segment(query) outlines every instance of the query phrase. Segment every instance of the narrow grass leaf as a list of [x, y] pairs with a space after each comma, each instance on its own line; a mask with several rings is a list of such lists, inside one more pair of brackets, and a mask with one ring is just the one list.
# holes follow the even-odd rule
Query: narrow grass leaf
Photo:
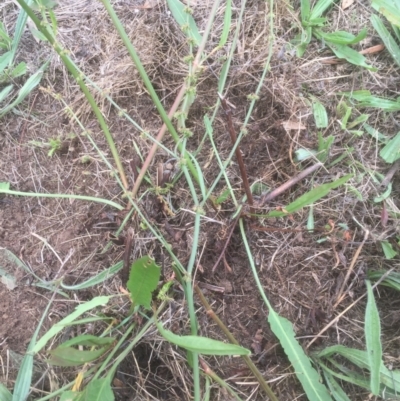
[[366, 345], [368, 357], [370, 374], [370, 387], [372, 394], [379, 395], [380, 391], [380, 368], [382, 364], [382, 355], [381, 332], [380, 319], [373, 292], [370, 281], [366, 279], [367, 293], [367, 303], [365, 317], [365, 331]]
[[397, 251], [394, 250], [392, 244], [389, 242], [385, 240], [386, 241], [381, 241], [380, 243], [386, 259], [392, 259], [397, 256]]
[[99, 337], [92, 335], [80, 335], [76, 337], [75, 337], [60, 344], [58, 348], [68, 347], [75, 346], [88, 346], [86, 347], [110, 345], [116, 340], [112, 337]]
[[230, 31], [232, 14], [231, 7], [231, 0], [227, 0], [226, 3], [225, 8], [224, 19], [223, 28], [218, 46], [222, 48], [225, 45], [228, 38], [229, 32]]
[[80, 392], [72, 391], [66, 391], [64, 392], [63, 392], [59, 400], [60, 401], [78, 401], [81, 395], [81, 393]]
[[310, 20], [311, 19], [316, 19], [322, 16], [323, 13], [333, 4], [335, 0], [319, 0], [316, 4], [311, 12]]
[[298, 198], [293, 202], [288, 205], [283, 209], [286, 211], [272, 211], [266, 216], [271, 217], [281, 217], [294, 212], [312, 204], [317, 202], [320, 199], [327, 195], [331, 190], [336, 188], [342, 185], [348, 181], [353, 176], [350, 174], [330, 183], [323, 184], [315, 188], [303, 195]]
[[389, 182], [388, 187], [385, 192], [380, 195], [376, 197], [374, 197], [374, 201], [375, 203], [379, 203], [386, 199], [391, 195], [392, 189], [392, 183], [390, 183]]
[[381, 150], [379, 154], [383, 159], [385, 162], [389, 163], [393, 163], [399, 159], [400, 159], [400, 132], [398, 132], [396, 136], [390, 140], [389, 141]]
[[352, 122], [348, 123], [347, 128], [350, 129], [351, 129], [357, 126], [358, 125], [365, 123], [369, 118], [370, 115], [368, 114], [362, 114], [355, 119]]
[[367, 133], [380, 142], [385, 143], [387, 143], [390, 139], [389, 137], [381, 133], [377, 130], [368, 124], [364, 124], [363, 128], [365, 129]]
[[302, 22], [309, 21], [311, 14], [311, 9], [310, 0], [301, 0], [301, 16]]
[[376, 15], [371, 15], [371, 22], [373, 26], [381, 38], [384, 43], [386, 48], [396, 62], [399, 67], [400, 65], [400, 47], [390, 33], [380, 18]]
[[0, 56], [0, 73], [4, 71], [4, 70], [10, 63], [12, 59], [12, 55], [11, 51], [9, 51]]
[[33, 354], [38, 353], [46, 345], [49, 340], [57, 334], [67, 325], [86, 312], [99, 306], [107, 304], [111, 297], [112, 296], [98, 296], [89, 301], [82, 304], [76, 307], [75, 311], [73, 312], [57, 323], [54, 324], [40, 339], [36, 344], [32, 351]]
[[377, 97], [371, 95], [370, 91], [366, 90], [359, 90], [361, 91], [347, 92], [341, 92], [341, 94], [357, 101], [359, 107], [368, 107], [379, 108], [385, 111], [389, 112], [393, 112], [400, 111], [400, 100], [393, 100]]
[[33, 193], [16, 191], [8, 189], [10, 188], [9, 183], [5, 182], [0, 182], [0, 193], [17, 196], [40, 197], [56, 198], [73, 199], [81, 200], [99, 203], [105, 204], [113, 207], [119, 210], [124, 210], [124, 207], [114, 202], [107, 199], [97, 198], [89, 196], [74, 195], [66, 194], [59, 194], [37, 193]]
[[202, 38], [199, 32], [196, 24], [192, 16], [188, 12], [188, 7], [182, 3], [178, 0], [167, 0], [168, 6], [172, 14], [177, 22], [183, 30], [187, 36], [194, 40], [195, 44], [199, 45], [202, 39]]
[[118, 262], [118, 263], [103, 271], [97, 275], [79, 284], [73, 285], [67, 285], [61, 282], [61, 287], [65, 289], [73, 291], [80, 290], [92, 287], [101, 283], [113, 276], [122, 269], [123, 265], [122, 261]]
[[339, 59], [344, 59], [350, 63], [367, 69], [374, 72], [378, 69], [366, 63], [366, 58], [358, 52], [348, 46], [327, 42], [327, 44], [332, 50]]
[[328, 116], [325, 107], [318, 100], [314, 99], [313, 104], [313, 112], [314, 118], [316, 125], [317, 128], [326, 128], [328, 125]]
[[331, 33], [326, 33], [322, 31], [318, 31], [318, 35], [322, 37], [325, 41], [330, 42], [335, 44], [344, 45], [355, 44], [359, 42], [364, 39], [367, 35], [367, 30], [365, 27], [357, 36], [345, 31], [338, 31]]
[[163, 328], [162, 324], [156, 323], [158, 329], [160, 333], [167, 341], [191, 352], [198, 353], [205, 355], [250, 355], [251, 353], [249, 350], [238, 345], [227, 343], [204, 337], [188, 335], [189, 336], [180, 336], [175, 334], [170, 331]]
[[0, 384], [0, 400], [3, 401], [12, 401], [12, 395], [10, 391], [1, 383]]
[[309, 401], [323, 401], [332, 400], [327, 389], [320, 381], [320, 377], [317, 372], [312, 366], [310, 360], [296, 339], [291, 323], [286, 319], [280, 316], [270, 307], [269, 309], [268, 321], [273, 332], [278, 338], [289, 360], [293, 366], [294, 370], [299, 381], [300, 381]]
[[[389, 287], [395, 289], [395, 290], [400, 291], [400, 273], [392, 271], [380, 284], [381, 285]], [[386, 271], [382, 270], [380, 271], [368, 271], [367, 274], [367, 278], [370, 280], [378, 281], [383, 275], [387, 273]]]
[[336, 401], [351, 401], [348, 397], [347, 395], [340, 386], [339, 384], [334, 378], [332, 374], [325, 370], [323, 371], [325, 379], [327, 383], [330, 391], [332, 395]]
[[110, 381], [107, 377], [103, 379], [97, 379], [91, 380], [82, 393], [81, 397], [78, 398], [77, 401], [113, 401], [115, 400], [113, 392], [111, 386]]
[[196, 170], [198, 178], [198, 182], [201, 192], [203, 200], [204, 199], [206, 198], [206, 189], [204, 181], [204, 178], [202, 170], [198, 162], [194, 156], [189, 152], [186, 153], [189, 155], [190, 159], [191, 158]]
[[151, 309], [151, 303], [152, 293], [157, 287], [160, 276], [160, 267], [148, 256], [144, 256], [133, 263], [131, 267], [129, 278], [127, 285], [134, 306], [142, 306], [148, 309]]

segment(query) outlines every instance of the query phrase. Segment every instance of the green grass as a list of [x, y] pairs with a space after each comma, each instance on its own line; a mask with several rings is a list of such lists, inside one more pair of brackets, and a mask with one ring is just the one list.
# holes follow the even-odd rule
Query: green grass
[[[192, 400], [202, 401], [202, 384], [201, 355], [248, 355], [250, 351], [240, 345], [227, 343], [199, 335], [199, 323], [195, 307], [193, 284], [203, 219], [208, 204], [220, 205], [230, 198], [235, 209], [230, 212], [232, 221], [237, 220], [255, 285], [268, 311], [268, 323], [281, 345], [307, 398], [311, 401], [349, 399], [337, 380], [343, 380], [369, 390], [373, 395], [382, 395], [384, 391], [394, 392], [397, 388], [389, 383], [388, 370], [382, 362], [382, 352], [380, 319], [370, 283], [366, 283], [368, 298], [365, 316], [366, 351], [356, 350], [337, 345], [313, 354], [312, 358], [305, 352], [295, 333], [291, 322], [278, 314], [266, 294], [257, 269], [246, 229], [245, 198], [235, 192], [226, 171], [247, 132], [260, 93], [270, 70], [274, 43], [274, 13], [269, 13], [269, 50], [254, 93], [250, 94], [246, 113], [237, 138], [227, 159], [223, 161], [219, 155], [213, 132], [221, 99], [218, 94], [227, 90], [227, 79], [238, 43], [241, 19], [246, 6], [244, 1], [234, 30], [229, 52], [215, 88], [215, 101], [213, 114], [203, 114], [205, 132], [198, 150], [190, 152], [188, 142], [192, 135], [188, 117], [196, 97], [198, 81], [210, 55], [205, 51], [221, 1], [213, 4], [206, 28], [201, 34], [192, 15], [193, 11], [176, 0], [168, 0], [168, 5], [176, 22], [187, 37], [187, 54], [188, 74], [182, 81], [182, 87], [170, 112], [165, 110], [139, 57], [115, 11], [108, 0], [102, 2], [134, 63], [159, 115], [160, 130], [156, 140], [147, 134], [153, 142], [153, 149], [142, 168], [134, 188], [130, 191], [119, 153], [104, 117], [91, 92], [97, 89], [72, 61], [57, 40], [57, 26], [52, 2], [42, 1], [41, 6], [34, 10], [24, 0], [17, 0], [37, 27], [37, 36], [51, 44], [81, 88], [102, 129], [113, 157], [117, 172], [100, 150], [92, 137], [72, 109], [68, 112], [85, 134], [84, 139], [89, 141], [114, 177], [123, 195], [118, 201], [78, 195], [31, 193], [11, 190], [9, 183], [0, 183], [0, 193], [7, 195], [62, 198], [101, 203], [122, 211], [127, 206], [137, 214], [140, 224], [150, 230], [157, 242], [171, 257], [173, 270], [185, 294], [190, 325], [190, 335], [179, 336], [163, 327], [161, 316], [168, 302], [168, 288], [159, 288], [160, 268], [148, 254], [132, 263], [128, 285], [130, 292], [131, 311], [143, 319], [144, 325], [139, 329], [128, 314], [119, 323], [107, 321], [100, 309], [116, 298], [128, 299], [127, 295], [100, 296], [77, 306], [73, 312], [52, 327], [38, 339], [38, 333], [51, 305], [51, 300], [30, 343], [12, 393], [0, 384], [0, 397], [6, 401], [26, 400], [30, 392], [34, 359], [38, 354], [45, 355], [49, 364], [59, 366], [80, 366], [78, 377], [85, 380], [82, 387], [73, 389], [74, 381], [36, 401], [42, 401], [60, 396], [60, 400], [113, 400], [112, 379], [122, 361], [143, 338], [150, 327], [155, 328], [166, 341], [187, 351], [187, 364], [192, 370]], [[182, 179], [180, 183], [190, 195], [194, 213], [193, 236], [189, 258], [185, 263], [176, 255], [158, 227], [144, 213], [137, 198], [139, 186], [148, 173], [147, 169], [159, 147], [179, 161]], [[298, 55], [302, 57], [313, 36], [324, 40], [336, 55], [373, 73], [377, 69], [366, 63], [365, 58], [349, 46], [365, 39], [365, 30], [356, 36], [344, 31], [326, 33], [323, 29], [328, 19], [322, 16], [334, 2], [319, 0], [312, 10], [309, 1], [303, 0], [301, 4], [302, 32], [299, 38]], [[283, 208], [263, 213], [252, 213], [253, 219], [284, 218], [310, 207], [307, 229], [314, 230], [313, 206], [336, 190], [344, 190], [355, 175], [347, 172], [339, 177], [331, 178], [323, 183], [300, 188], [301, 194]], [[341, 94], [351, 103], [341, 100], [334, 106], [339, 115], [341, 129], [356, 137], [364, 135], [368, 115], [362, 114], [353, 119], [353, 111], [358, 108], [377, 107], [386, 112], [398, 111], [398, 101], [374, 96], [364, 90]], [[329, 161], [335, 137], [325, 134], [332, 119], [322, 101], [313, 95], [310, 107], [318, 133], [316, 150], [297, 151], [298, 162], [313, 158], [325, 163]], [[55, 295], [61, 290], [76, 291], [99, 285], [123, 268], [121, 261], [80, 284], [66, 285], [62, 278], [45, 287]], [[103, 320], [107, 325], [103, 332], [96, 336], [79, 336], [46, 350], [54, 339], [64, 330], [73, 325], [84, 326], [95, 320]], [[213, 182], [208, 182], [202, 170], [199, 156], [203, 143], [209, 143], [220, 167]], [[379, 154], [386, 163], [394, 163], [399, 157], [399, 134], [387, 140]], [[232, 20], [231, 1], [225, 4], [224, 24], [217, 48], [222, 49], [228, 42]], [[369, 371], [369, 378], [353, 372], [332, 357], [337, 353], [360, 368]], [[240, 400], [240, 395], [214, 373], [210, 373], [209, 377]], [[175, 144], [175, 149], [169, 149], [160, 142], [167, 130]], [[166, 195], [152, 183], [148, 174], [145, 192], [153, 191], [161, 196]], [[267, 385], [259, 380], [266, 396], [275, 401], [279, 398]], [[390, 255], [390, 243], [381, 241], [386, 258]], [[39, 83], [39, 74], [24, 95], [17, 104]], [[131, 124], [145, 133], [139, 125], [119, 109]], [[52, 155], [60, 144], [55, 142], [48, 144]], [[214, 191], [221, 182], [226, 190], [221, 194]], [[157, 305], [152, 296], [154, 292], [162, 294]], [[204, 393], [209, 395], [210, 382], [207, 378]], [[276, 3], [270, 0], [267, 4], [272, 11]], [[4, 47], [12, 43], [3, 35]], [[324, 382], [315, 365], [324, 373]], [[379, 202], [391, 196], [389, 191]], [[399, 373], [394, 371], [396, 386]], [[66, 106], [64, 98], [57, 98], [61, 103]], [[119, 230], [128, 222], [127, 217]], [[34, 11], [39, 11], [40, 19]], [[358, 133], [352, 131], [356, 126]]]

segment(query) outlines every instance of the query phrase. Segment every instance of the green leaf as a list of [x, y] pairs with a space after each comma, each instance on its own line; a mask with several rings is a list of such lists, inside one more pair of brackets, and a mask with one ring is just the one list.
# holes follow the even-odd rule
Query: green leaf
[[5, 99], [10, 93], [14, 86], [12, 85], [8, 85], [10, 86], [7, 86], [1, 90], [0, 95], [0, 103], [5, 100]]
[[228, 38], [229, 32], [230, 31], [232, 14], [231, 7], [231, 0], [227, 0], [226, 3], [225, 7], [224, 20], [223, 28], [220, 40], [218, 46], [222, 48], [225, 45]]
[[368, 124], [364, 124], [363, 128], [367, 131], [367, 133], [371, 135], [374, 138], [383, 143], [387, 143], [390, 139], [389, 137], [381, 133], [374, 128], [372, 127]]
[[325, 380], [327, 383], [330, 391], [332, 395], [336, 401], [351, 401], [332, 375], [332, 374], [325, 370], [324, 369], [324, 374]]
[[326, 138], [326, 139], [322, 136], [321, 132], [318, 132], [318, 151], [317, 156], [318, 160], [324, 163], [328, 158], [330, 149], [333, 143], [335, 138], [331, 135]]
[[91, 380], [84, 390], [82, 395], [79, 399], [79, 401], [113, 401], [115, 400], [113, 392], [108, 378], [99, 379]]
[[301, 0], [301, 16], [302, 22], [304, 22], [309, 21], [311, 13], [311, 9], [310, 0]]
[[312, 158], [316, 156], [317, 152], [314, 150], [305, 149], [301, 148], [302, 149], [298, 149], [295, 151], [295, 155], [296, 161], [303, 161]]
[[12, 395], [10, 391], [1, 383], [0, 384], [0, 400], [3, 401], [12, 401]]
[[123, 264], [122, 260], [116, 264], [105, 270], [104, 270], [97, 275], [79, 284], [71, 285], [73, 286], [66, 285], [61, 282], [61, 287], [65, 289], [74, 291], [89, 288], [99, 284], [112, 277], [123, 268]]
[[300, 43], [297, 47], [297, 54], [298, 58], [303, 56], [308, 45], [311, 41], [312, 37], [312, 28], [308, 26], [303, 29], [301, 34], [300, 35], [299, 39]]
[[152, 293], [157, 287], [160, 276], [160, 267], [148, 256], [144, 256], [133, 263], [131, 267], [129, 278], [127, 285], [134, 306], [138, 306], [140, 305], [148, 309], [151, 309], [151, 303]]
[[318, 100], [314, 99], [313, 104], [313, 113], [317, 129], [318, 128], [326, 128], [328, 125], [328, 116], [325, 108]]
[[398, 27], [400, 27], [400, 10], [397, 5], [397, 7], [396, 8], [396, 3], [389, 0], [373, 0], [371, 5], [375, 9], [384, 15], [388, 20], [390, 22]]
[[380, 391], [380, 368], [383, 363], [382, 360], [382, 353], [381, 334], [380, 319], [373, 292], [370, 281], [366, 279], [367, 293], [367, 303], [365, 315], [365, 330], [366, 345], [369, 365], [369, 369], [371, 373], [370, 380], [370, 387], [372, 394], [379, 395]]
[[387, 241], [381, 241], [380, 244], [381, 242], [382, 249], [384, 253], [386, 259], [393, 259], [397, 254], [397, 253], [393, 248], [391, 244]]
[[205, 355], [250, 355], [251, 353], [249, 350], [238, 345], [227, 343], [204, 337], [188, 335], [189, 336], [180, 336], [175, 334], [170, 331], [163, 328], [162, 324], [157, 322], [156, 324], [160, 333], [167, 341], [191, 352], [198, 353]]
[[310, 19], [315, 19], [321, 17], [324, 12], [333, 4], [335, 0], [319, 0], [314, 7], [311, 13]]
[[44, 334], [41, 338], [36, 344], [32, 351], [33, 355], [37, 353], [46, 345], [49, 340], [61, 331], [64, 327], [72, 322], [77, 318], [86, 312], [99, 306], [107, 304], [111, 297], [112, 296], [99, 296], [76, 307], [75, 311], [70, 314], [59, 322], [54, 324], [47, 333]]
[[381, 150], [379, 154], [383, 159], [385, 162], [389, 163], [393, 163], [399, 159], [400, 159], [400, 132], [398, 132], [395, 137], [390, 140]]
[[344, 45], [336, 44], [329, 42], [326, 43], [332, 50], [339, 59], [344, 59], [350, 63], [358, 66], [363, 67], [371, 71], [377, 71], [377, 68], [374, 67], [367, 64], [365, 57], [353, 49], [348, 46]]
[[82, 393], [74, 391], [66, 391], [62, 393], [62, 394], [59, 401], [78, 401]]
[[348, 92], [344, 92], [338, 93], [360, 102], [358, 104], [359, 107], [368, 107], [379, 108], [385, 111], [391, 112], [400, 111], [400, 101], [397, 100], [395, 101], [388, 99], [376, 97], [371, 95], [370, 91], [366, 90], [359, 90], [361, 91]]
[[279, 211], [272, 211], [266, 216], [271, 217], [281, 217], [287, 215], [287, 213], [294, 213], [294, 212], [312, 204], [328, 194], [331, 190], [336, 188], [342, 185], [348, 181], [352, 176], [351, 174], [343, 177], [333, 182], [320, 185], [321, 186], [316, 187], [310, 191], [296, 199], [296, 200], [285, 207], [284, 210], [287, 212]]
[[345, 31], [338, 31], [331, 33], [326, 33], [319, 30], [318, 32], [318, 36], [321, 36], [325, 41], [336, 44], [343, 45], [355, 44], [359, 42], [364, 39], [367, 35], [367, 30], [365, 27], [357, 36]]
[[178, 0], [167, 0], [168, 6], [172, 14], [177, 22], [183, 30], [187, 36], [193, 40], [197, 46], [199, 45], [202, 40], [202, 38], [199, 32], [196, 24], [192, 16], [187, 12], [189, 8]]
[[374, 198], [374, 202], [377, 203], [381, 202], [389, 197], [392, 191], [392, 183], [389, 183], [387, 188], [385, 192], [379, 196], [378, 196]]
[[370, 19], [373, 26], [381, 38], [384, 43], [386, 48], [396, 62], [399, 67], [400, 65], [400, 47], [390, 33], [382, 21], [377, 15], [372, 15]]
[[1, 74], [4, 70], [10, 63], [12, 59], [12, 55], [11, 51], [9, 51], [0, 56], [0, 72]]
[[96, 350], [84, 351], [78, 350], [72, 347], [59, 347], [51, 351], [48, 353], [52, 356], [46, 361], [51, 365], [63, 367], [67, 367], [78, 366], [91, 362], [97, 359], [105, 353], [110, 347], [103, 347]]
[[[392, 271], [380, 284], [381, 285], [387, 286], [394, 289], [398, 291], [400, 291], [400, 273]], [[368, 279], [376, 281], [380, 279], [385, 273], [386, 275], [386, 271], [382, 270], [378, 271], [368, 271], [367, 274]]]
[[368, 114], [361, 114], [361, 115], [356, 118], [356, 119], [351, 122], [347, 124], [347, 129], [349, 129], [349, 130], [360, 124], [361, 124], [365, 123], [368, 119], [370, 115]]
[[115, 340], [115, 338], [111, 337], [99, 337], [92, 335], [80, 335], [78, 336], [73, 338], [64, 342], [64, 343], [60, 344], [58, 348], [68, 347], [75, 346], [89, 346], [91, 347], [96, 346], [100, 346], [111, 345]]
[[317, 372], [312, 366], [310, 360], [296, 339], [291, 323], [286, 319], [280, 316], [268, 304], [269, 310], [268, 321], [273, 332], [278, 338], [288, 358], [292, 365], [298, 379], [300, 381], [309, 401], [315, 401], [332, 400], [326, 387], [321, 383], [320, 378]]

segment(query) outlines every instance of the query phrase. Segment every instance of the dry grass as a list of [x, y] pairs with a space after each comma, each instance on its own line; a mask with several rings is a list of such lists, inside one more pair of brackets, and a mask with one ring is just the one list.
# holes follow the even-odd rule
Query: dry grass
[[[321, 62], [332, 53], [314, 40], [302, 59], [297, 58], [290, 42], [297, 32], [299, 13], [281, 0], [275, 6], [275, 38], [271, 68], [241, 146], [250, 182], [262, 182], [274, 188], [296, 174], [300, 168], [293, 162], [295, 149], [316, 147], [317, 133], [307, 99], [313, 94], [327, 107], [331, 124], [323, 135], [335, 135], [330, 162], [352, 146], [351, 158], [319, 173], [273, 202], [270, 208], [288, 204], [314, 185], [331, 181], [349, 172], [356, 174], [351, 184], [362, 196], [362, 201], [354, 195], [351, 187], [339, 188], [314, 206], [315, 224], [321, 228], [330, 220], [350, 226], [351, 241], [346, 244], [341, 238], [317, 244], [318, 235], [297, 232], [248, 230], [248, 235], [263, 284], [276, 311], [290, 320], [304, 344], [336, 315], [332, 305], [354, 254], [364, 234], [355, 219], [371, 232], [350, 279], [351, 291], [338, 309], [347, 306], [364, 291], [363, 282], [367, 268], [400, 268], [399, 259], [390, 262], [384, 259], [378, 241], [399, 234], [399, 220], [391, 219], [385, 229], [380, 226], [380, 206], [371, 202], [379, 190], [364, 169], [386, 173], [388, 167], [379, 160], [376, 141], [370, 137], [354, 138], [339, 128], [335, 115], [340, 92], [355, 89], [369, 89], [382, 96], [397, 96], [400, 75], [385, 52], [369, 56], [369, 62], [380, 69], [377, 75], [348, 64], [328, 65]], [[109, 233], [117, 228], [121, 218], [98, 205], [63, 200], [6, 198], [0, 200], [0, 238], [2, 245], [21, 257], [40, 277], [49, 280], [62, 273], [70, 284], [82, 281], [120, 260], [123, 249], [116, 246], [102, 255]], [[119, 189], [91, 145], [81, 138], [77, 144], [49, 159], [44, 150], [28, 145], [29, 141], [44, 141], [56, 137], [66, 138], [71, 131], [79, 135], [80, 130], [65, 114], [61, 105], [46, 93], [37, 91], [22, 108], [24, 116], [7, 115], [0, 128], [0, 181], [10, 181], [13, 188], [23, 191], [76, 193], [113, 199], [121, 194]], [[238, 232], [233, 234], [226, 258], [232, 274], [221, 263], [214, 276], [210, 273], [224, 241], [234, 207], [228, 200], [217, 214], [212, 208], [206, 210], [207, 216], [220, 223], [203, 222], [197, 278], [201, 283], [221, 286], [225, 294], [205, 290], [215, 310], [243, 345], [250, 348], [258, 331], [262, 329], [262, 348], [253, 358], [281, 400], [305, 399], [284, 355], [266, 322], [267, 312], [254, 288]], [[100, 3], [77, 0], [62, 1], [56, 12], [59, 25], [59, 40], [86, 75], [133, 117], [142, 128], [153, 134], [160, 128], [160, 121], [140, 78]], [[185, 38], [168, 12], [166, 2], [159, 0], [151, 9], [142, 9], [144, 2], [118, 2], [115, 7], [159, 95], [168, 110], [187, 72], [187, 66], [182, 60], [187, 51]], [[183, 353], [166, 343], [153, 328], [120, 368], [115, 385], [117, 399], [191, 399], [191, 374]], [[265, 1], [248, 1], [228, 84], [228, 100], [236, 106], [234, 118], [237, 130], [242, 123], [248, 104], [247, 95], [253, 93], [259, 81], [268, 51], [269, 29]], [[44, 58], [51, 57], [51, 65], [42, 86], [60, 94], [86, 125], [92, 129], [96, 144], [110, 157], [106, 144], [80, 91], [56, 56], [38, 43], [26, 31], [19, 54], [33, 70]], [[188, 149], [195, 150], [204, 134], [202, 117], [215, 104], [217, 80], [226, 51], [222, 49], [210, 59], [197, 87], [198, 96], [190, 112], [188, 123], [195, 134], [188, 144]], [[171, 218], [161, 218], [153, 194], [146, 194], [142, 200], [143, 211], [157, 224], [184, 264], [190, 252], [193, 215], [183, 210]], [[131, 147], [134, 141], [145, 158], [151, 144], [125, 121], [101, 94], [95, 94], [107, 118], [125, 165], [136, 154]], [[363, 321], [364, 305], [360, 303], [342, 318], [320, 341], [322, 346], [338, 343], [363, 348]], [[245, 366], [229, 358], [208, 358], [209, 365], [246, 399], [263, 400]], [[23, 353], [39, 317], [40, 299], [49, 297], [48, 293], [29, 288], [29, 300], [37, 307], [36, 312], [22, 311], [22, 319], [29, 319], [25, 337], [10, 338], [19, 325], [1, 329], [3, 375], [8, 350]], [[385, 359], [394, 368], [399, 368], [396, 294], [383, 290], [379, 306], [383, 311]], [[355, 33], [368, 22], [370, 11], [368, 4], [360, 0], [344, 13], [337, 5], [329, 14], [330, 26]], [[181, 288], [175, 286], [174, 298], [162, 318], [168, 328], [180, 334], [188, 333], [188, 318]], [[143, 231], [136, 237], [132, 259], [151, 253], [165, 268], [164, 275], [169, 276], [169, 259], [149, 231]], [[214, 135], [221, 159], [225, 160], [232, 149], [224, 116], [219, 114], [214, 125]], [[296, 230], [305, 226], [309, 210], [304, 210], [287, 219], [260, 221], [256, 224]], [[397, 114], [391, 118], [378, 111], [368, 111], [370, 115], [369, 124], [390, 135], [398, 131]], [[198, 158], [208, 184], [215, 178], [218, 166], [207, 142]], [[190, 197], [181, 180], [171, 192], [171, 201], [175, 208], [192, 209]], [[73, 294], [82, 302], [96, 295], [117, 293], [120, 282], [117, 278], [96, 289]], [[2, 304], [2, 313], [7, 314], [20, 297], [26, 297], [28, 275], [20, 278], [20, 286], [11, 293], [1, 290], [12, 302]], [[223, 340], [223, 335], [199, 308], [200, 334]], [[193, 8], [200, 31], [204, 26], [213, 1], [203, 1]], [[71, 312], [70, 301], [59, 299], [46, 326]], [[206, 52], [211, 52], [218, 42], [223, 22], [223, 12], [221, 8]], [[0, 7], [8, 27], [12, 27], [18, 12], [10, 0]], [[241, 194], [241, 182], [237, 165], [234, 161], [226, 170], [236, 193]], [[47, 239], [62, 260], [71, 255], [62, 272], [55, 256], [33, 232]], [[300, 121], [308, 129], [285, 131], [282, 121]], [[211, 400], [229, 400], [229, 395], [215, 385]], [[157, 164], [169, 158], [159, 150], [150, 174], [155, 181]], [[184, 232], [182, 239], [176, 242], [165, 228], [165, 221], [177, 232]], [[370, 28], [368, 38], [358, 49], [380, 42]], [[358, 389], [348, 387], [352, 400], [367, 399]], [[399, 209], [399, 186], [394, 184], [393, 205]], [[3, 376], [11, 385], [18, 366]], [[70, 376], [56, 369], [54, 373], [60, 383]], [[48, 375], [36, 388], [48, 390], [50, 379]], [[119, 313], [128, 307], [124, 304], [116, 304], [112, 313]], [[233, 21], [237, 18], [239, 2], [234, 2]], [[81, 164], [82, 156], [90, 156], [90, 164]], [[166, 138], [165, 145], [173, 148], [172, 140]], [[222, 184], [215, 189], [218, 195], [224, 188]]]

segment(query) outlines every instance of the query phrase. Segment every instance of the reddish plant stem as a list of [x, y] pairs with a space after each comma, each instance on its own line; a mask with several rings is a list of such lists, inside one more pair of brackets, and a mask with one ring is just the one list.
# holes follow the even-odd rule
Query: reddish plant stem
[[[235, 152], [236, 158], [238, 162], [241, 175], [245, 192], [247, 197], [247, 201], [250, 206], [250, 213], [255, 213], [253, 206], [253, 197], [251, 192], [246, 170], [241, 152], [239, 146], [237, 146]], [[232, 111], [226, 100], [223, 96], [219, 95], [221, 102], [223, 108], [225, 112], [228, 128], [229, 133], [231, 138], [232, 144], [234, 146], [237, 140], [237, 136], [233, 125], [232, 118]]]
[[323, 165], [322, 163], [317, 163], [309, 167], [304, 170], [296, 176], [290, 179], [285, 183], [268, 193], [262, 197], [259, 206], [263, 206], [267, 202], [272, 200], [290, 188], [301, 180], [315, 171]]

